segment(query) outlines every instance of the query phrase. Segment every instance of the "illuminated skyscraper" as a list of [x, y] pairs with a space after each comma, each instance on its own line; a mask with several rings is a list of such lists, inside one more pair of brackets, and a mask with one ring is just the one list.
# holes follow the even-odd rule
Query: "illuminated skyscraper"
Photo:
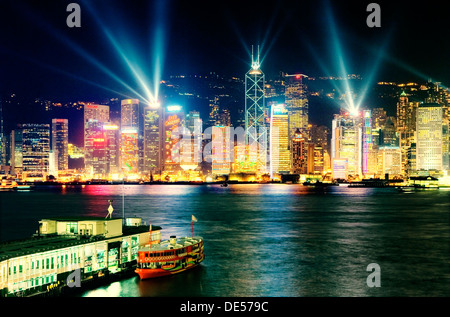
[[247, 73], [245, 77], [245, 120], [246, 142], [249, 146], [250, 154], [250, 160], [254, 160], [256, 163], [256, 171], [259, 173], [267, 173], [267, 142], [268, 138], [267, 133], [267, 126], [264, 120], [264, 115], [265, 95], [264, 91], [265, 83], [265, 74], [260, 70], [259, 47], [256, 61], [252, 56], [252, 64], [251, 68]]
[[230, 131], [230, 127], [220, 126], [213, 126], [212, 129], [212, 151], [211, 155], [212, 161], [212, 175], [228, 175], [231, 170], [231, 158], [234, 153], [233, 149], [231, 146]]
[[120, 164], [120, 130], [119, 125], [111, 123], [107, 123], [102, 126], [104, 141], [105, 148], [106, 150], [105, 154], [106, 164], [106, 173], [111, 176], [112, 175], [117, 175], [121, 173]]
[[307, 141], [304, 137], [298, 128], [297, 129], [292, 139], [292, 174], [307, 174]]
[[52, 119], [52, 150], [55, 154], [55, 166], [58, 171], [63, 171], [68, 169], [68, 119]]
[[338, 160], [339, 169], [342, 169], [343, 160], [346, 160], [347, 164], [346, 168], [347, 176], [354, 178], [361, 175], [362, 149], [361, 150], [362, 143], [361, 118], [357, 115], [353, 115], [346, 113], [344, 114], [336, 115], [332, 122], [331, 156], [333, 168], [336, 166], [333, 161]]
[[34, 175], [39, 174], [43, 175], [48, 174], [50, 146], [50, 124], [22, 124], [22, 149], [23, 171], [30, 175]]
[[181, 157], [181, 167], [185, 170], [195, 170], [198, 166], [202, 159], [202, 135], [203, 123], [200, 117], [200, 113], [196, 111], [190, 111], [186, 116], [184, 124], [186, 134], [184, 135], [180, 145]]
[[442, 170], [443, 165], [442, 140], [442, 131], [443, 111], [442, 106], [436, 103], [429, 103], [425, 104], [421, 104], [417, 110], [417, 117], [416, 121], [417, 127], [416, 162], [416, 166], [417, 170]]
[[103, 129], [103, 126], [105, 123], [94, 120], [92, 120], [85, 123], [85, 169], [87, 174], [94, 178], [99, 179], [106, 179], [108, 171], [108, 158], [107, 143]]
[[184, 114], [183, 110], [181, 106], [168, 106], [165, 111], [164, 130], [163, 144], [164, 144], [163, 166], [163, 170], [171, 173], [179, 171], [181, 169], [180, 162], [180, 145], [179, 143], [181, 136], [182, 123], [184, 119]]
[[416, 112], [418, 107], [420, 103], [419, 101], [410, 100], [410, 96], [403, 91], [400, 96], [397, 105], [397, 131], [399, 135], [399, 144], [402, 155], [402, 174], [406, 174], [406, 168], [408, 157], [408, 150], [411, 146], [412, 143], [415, 143], [416, 121]]
[[162, 127], [163, 121], [161, 116], [162, 108], [154, 106], [156, 107], [148, 107], [144, 109], [144, 163], [143, 172], [146, 174], [160, 174], [161, 170], [161, 166], [162, 160], [161, 156], [162, 154]]
[[101, 105], [88, 103], [89, 104], [84, 105], [84, 123], [95, 120], [99, 122], [109, 122], [110, 120], [110, 107], [105, 105]]
[[310, 142], [314, 144], [314, 173], [322, 173], [325, 171], [330, 169], [330, 152], [329, 145], [328, 136], [330, 132], [328, 127], [324, 126], [319, 126], [312, 124], [308, 125], [309, 131]]
[[121, 129], [135, 128], [139, 128], [139, 100], [137, 99], [126, 99], [121, 101]]
[[376, 166], [374, 166], [372, 157], [374, 154], [373, 142], [372, 131], [372, 125], [371, 110], [363, 110], [362, 123], [362, 174], [365, 176], [374, 175], [376, 172]]
[[291, 167], [291, 155], [289, 149], [289, 118], [287, 109], [282, 105], [275, 105], [271, 107], [270, 132], [270, 173], [272, 178], [274, 173], [280, 173], [289, 174]]
[[94, 177], [105, 177], [107, 172], [107, 152], [105, 138], [103, 131], [103, 125], [109, 123], [110, 119], [109, 112], [109, 106], [93, 104], [86, 104], [84, 107], [84, 149], [85, 153], [84, 158], [86, 172], [92, 176], [98, 175]]
[[16, 174], [15, 175], [22, 170], [23, 161], [22, 146], [22, 130], [20, 129], [16, 129], [11, 131], [10, 140], [10, 162], [12, 173]]
[[296, 74], [294, 75], [285, 75], [286, 79], [285, 86], [285, 104], [287, 109], [289, 113], [289, 132], [291, 139], [293, 136], [298, 128], [303, 135], [308, 136], [308, 105], [307, 90], [306, 86], [303, 82], [303, 78], [308, 76], [301, 74]]
[[395, 146], [383, 146], [378, 149], [377, 156], [377, 161], [378, 169], [377, 173], [380, 178], [384, 178], [386, 174], [389, 174], [389, 177], [392, 178], [396, 176], [402, 176], [401, 155], [401, 151], [399, 147]]
[[137, 174], [140, 170], [140, 142], [139, 140], [140, 132], [139, 100], [135, 99], [127, 99], [121, 101], [121, 152], [121, 168], [123, 173], [128, 174]]

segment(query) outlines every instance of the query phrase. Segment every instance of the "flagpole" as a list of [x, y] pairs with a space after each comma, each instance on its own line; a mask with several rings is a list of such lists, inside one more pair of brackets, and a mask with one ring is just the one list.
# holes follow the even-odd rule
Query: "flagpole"
[[191, 217], [191, 229], [192, 237], [194, 237], [194, 222], [197, 222], [197, 220], [193, 214]]

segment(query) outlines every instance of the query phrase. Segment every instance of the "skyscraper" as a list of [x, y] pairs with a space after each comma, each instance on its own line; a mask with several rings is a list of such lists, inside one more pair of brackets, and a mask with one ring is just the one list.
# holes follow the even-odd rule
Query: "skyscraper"
[[171, 173], [175, 173], [181, 169], [180, 162], [180, 144], [182, 124], [184, 120], [184, 116], [183, 107], [176, 105], [166, 107], [165, 113], [164, 126], [164, 131], [163, 144], [164, 148], [163, 159], [164, 157], [163, 166], [163, 170]]
[[399, 135], [399, 144], [401, 152], [402, 158], [402, 174], [406, 174], [406, 169], [408, 158], [408, 151], [412, 143], [415, 143], [416, 121], [416, 112], [420, 102], [412, 99], [409, 95], [402, 91], [399, 98], [399, 102], [397, 104], [397, 131]]
[[346, 113], [344, 114], [336, 115], [332, 122], [331, 156], [332, 161], [338, 160], [338, 165], [332, 164], [334, 168], [339, 165], [339, 170], [344, 168], [340, 165], [347, 161], [346, 172], [347, 176], [355, 178], [361, 176], [361, 156], [362, 150], [361, 119], [359, 115], [353, 115]]
[[200, 117], [200, 113], [196, 111], [190, 111], [186, 116], [184, 124], [185, 130], [186, 132], [181, 141], [180, 147], [181, 155], [181, 167], [185, 170], [193, 170], [197, 168], [202, 159], [202, 135], [203, 123]]
[[139, 100], [135, 99], [126, 99], [121, 101], [121, 150], [120, 152], [122, 172], [126, 174], [135, 174], [139, 173], [141, 164], [140, 159], [140, 149], [142, 145], [140, 139], [140, 125], [139, 104]]
[[23, 171], [30, 175], [44, 175], [48, 173], [49, 163], [50, 141], [50, 124], [22, 124], [22, 151]]
[[162, 152], [162, 126], [163, 122], [162, 117], [162, 107], [146, 107], [144, 110], [144, 163], [143, 172], [146, 174], [161, 174]]
[[212, 175], [228, 175], [231, 170], [231, 155], [234, 155], [234, 151], [232, 152], [231, 142], [230, 135], [230, 127], [220, 126], [213, 126], [212, 129], [212, 151], [211, 155], [212, 161]]
[[378, 169], [377, 173], [380, 178], [384, 178], [386, 174], [389, 174], [390, 179], [395, 176], [402, 176], [401, 151], [398, 146], [383, 146], [379, 148], [377, 155], [377, 161]]
[[105, 156], [106, 166], [106, 174], [111, 175], [117, 175], [121, 173], [120, 164], [120, 130], [118, 124], [111, 123], [107, 123], [102, 126], [104, 141], [105, 148], [106, 152], [105, 151], [106, 158]]
[[443, 165], [442, 140], [442, 131], [443, 111], [442, 106], [436, 103], [426, 103], [420, 105], [417, 110], [417, 117], [416, 121], [417, 127], [416, 162], [416, 166], [417, 170], [442, 170]]
[[68, 170], [68, 119], [52, 119], [52, 150], [55, 154], [55, 165], [58, 171]]
[[267, 126], [264, 120], [264, 115], [265, 95], [264, 91], [265, 83], [265, 74], [260, 70], [259, 47], [256, 61], [254, 58], [252, 53], [252, 63], [251, 68], [247, 73], [245, 77], [245, 120], [246, 142], [249, 145], [250, 159], [255, 161], [256, 171], [259, 173], [266, 173], [267, 169]]
[[291, 139], [293, 136], [298, 128], [302, 134], [308, 136], [308, 105], [307, 90], [306, 86], [303, 82], [303, 78], [308, 76], [301, 74], [295, 74], [293, 75], [285, 75], [286, 80], [285, 85], [285, 104], [287, 109], [289, 113], [289, 132]]
[[292, 174], [307, 174], [307, 143], [303, 135], [298, 127], [292, 138]]
[[371, 174], [372, 170], [370, 164], [371, 160], [371, 156], [373, 152], [372, 124], [371, 111], [369, 110], [363, 110], [362, 125], [362, 174], [366, 176], [367, 175]]
[[126, 99], [121, 101], [121, 129], [134, 128], [139, 128], [139, 100], [137, 99]]
[[16, 129], [11, 131], [10, 138], [10, 163], [12, 172], [11, 173], [15, 175], [17, 175], [22, 169], [23, 165], [22, 142], [22, 130], [20, 129]]
[[291, 169], [291, 155], [289, 149], [289, 118], [287, 109], [282, 105], [275, 105], [271, 107], [270, 126], [270, 173], [272, 178], [275, 173], [283, 173], [288, 174]]
[[84, 160], [86, 173], [90, 174], [91, 176], [100, 175], [96, 177], [105, 177], [107, 172], [107, 152], [105, 138], [103, 131], [103, 125], [109, 123], [110, 119], [109, 106], [93, 104], [86, 104], [84, 107], [84, 152], [85, 150]]

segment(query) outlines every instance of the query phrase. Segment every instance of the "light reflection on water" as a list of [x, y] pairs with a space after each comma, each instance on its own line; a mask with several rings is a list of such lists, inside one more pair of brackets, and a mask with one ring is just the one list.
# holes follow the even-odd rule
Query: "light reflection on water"
[[[298, 185], [271, 184], [267, 185], [231, 185], [225, 188], [218, 185], [153, 185], [149, 186], [125, 185], [87, 186], [81, 189], [68, 187], [63, 191], [37, 191], [26, 193], [2, 193], [1, 237], [26, 236], [33, 232], [37, 221], [43, 217], [66, 215], [84, 215], [107, 216], [108, 200], [113, 199], [114, 216], [122, 216], [122, 194], [124, 194], [125, 215], [142, 217], [145, 222], [163, 227], [163, 239], [171, 235], [190, 236], [191, 214], [196, 215], [195, 234], [204, 236], [206, 259], [199, 268], [172, 277], [154, 280], [141, 281], [135, 276], [98, 289], [85, 292], [83, 296], [274, 296], [284, 297], [307, 296], [450, 296], [450, 191], [419, 192], [405, 195], [393, 189], [378, 189], [335, 187], [316, 189]], [[366, 266], [371, 263], [377, 263], [381, 266], [382, 288], [368, 288]], [[24, 225], [17, 231], [17, 219]]]

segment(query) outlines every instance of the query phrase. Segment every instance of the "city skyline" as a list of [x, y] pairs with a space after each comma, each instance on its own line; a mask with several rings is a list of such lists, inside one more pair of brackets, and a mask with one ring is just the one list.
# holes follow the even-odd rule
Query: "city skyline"
[[151, 312], [269, 311], [279, 313], [287, 297], [344, 296], [449, 296], [450, 233], [449, 210], [450, 176], [450, 50], [444, 33], [448, 28], [447, 6], [437, 2], [334, 0], [225, 1], [147, 0], [1, 0], [0, 7], [0, 297], [148, 297]]
[[[356, 179], [387, 175], [406, 176], [413, 170], [411, 156], [417, 154], [417, 166], [435, 170], [446, 170], [448, 166], [448, 114], [449, 92], [435, 71], [425, 70], [445, 61], [424, 54], [427, 50], [419, 47], [403, 61], [392, 55], [410, 39], [405, 30], [413, 26], [409, 22], [398, 26], [405, 18], [396, 16], [397, 9], [410, 13], [417, 12], [407, 5], [375, 4], [376, 27], [369, 22], [371, 6], [351, 2], [339, 3], [326, 1], [316, 4], [287, 1], [266, 5], [249, 2], [245, 5], [217, 3], [216, 7], [202, 3], [187, 5], [177, 1], [154, 1], [149, 2], [115, 3], [106, 9], [103, 2], [82, 1], [66, 7], [65, 26], [50, 27], [63, 4], [52, 6], [45, 2], [38, 6], [25, 2], [18, 4], [9, 3], [8, 10], [20, 10], [28, 20], [16, 34], [27, 33], [22, 42], [24, 46], [33, 45], [38, 48], [49, 43], [57, 43], [45, 57], [54, 57], [51, 65], [38, 61], [39, 49], [33, 57], [16, 54], [29, 76], [17, 83], [15, 78], [21, 70], [12, 71], [7, 85], [2, 86], [2, 166], [23, 157], [23, 172], [35, 170], [44, 172], [68, 170], [68, 147], [82, 147], [84, 154], [83, 176], [103, 179], [132, 174], [134, 178], [144, 178], [157, 173], [161, 179], [191, 179], [190, 171], [202, 169], [203, 177], [242, 172], [244, 166], [259, 179], [263, 175], [306, 174]], [[199, 132], [206, 136], [210, 127], [228, 136], [228, 127], [243, 128], [245, 144], [219, 144], [213, 132], [212, 172], [203, 166], [204, 157], [194, 161], [187, 147], [201, 153], [206, 144], [200, 145]], [[48, 144], [38, 151], [33, 147], [26, 151], [27, 137], [44, 133], [34, 128], [23, 134], [23, 148], [21, 153], [10, 154], [19, 146], [21, 125], [48, 125], [53, 122]], [[197, 145], [184, 142], [177, 129], [194, 126], [192, 119], [194, 113], [205, 130], [196, 131]], [[26, 32], [33, 23], [50, 36], [37, 41]], [[424, 107], [435, 102], [438, 108], [431, 123], [423, 118]], [[48, 96], [59, 90], [54, 80], [67, 91], [65, 100], [53, 101]], [[426, 152], [420, 140], [425, 135], [433, 136], [432, 153]], [[243, 159], [240, 166], [229, 164], [217, 156], [223, 155]], [[310, 13], [314, 7], [315, 14], [304, 21], [294, 15], [300, 9]], [[405, 71], [407, 81], [394, 82], [388, 78]], [[77, 57], [71, 64], [61, 53], [68, 49]], [[66, 120], [61, 132], [56, 132], [55, 120]], [[220, 52], [211, 53], [221, 46], [211, 39], [228, 41]], [[40, 157], [27, 168], [25, 163], [32, 154]], [[184, 42], [197, 50], [175, 49]], [[46, 76], [54, 72], [54, 78], [33, 80], [33, 76]], [[2, 51], [10, 58], [15, 44]], [[249, 44], [247, 37], [251, 32], [256, 43]], [[273, 153], [282, 154], [280, 166]], [[410, 65], [408, 59], [418, 56], [419, 60]], [[203, 9], [198, 22], [194, 17], [199, 14], [199, 5]], [[24, 83], [28, 88], [26, 93], [19, 91]], [[81, 91], [78, 100], [71, 92]], [[270, 20], [264, 21], [264, 15], [270, 12]], [[179, 66], [189, 59], [189, 67]], [[40, 73], [36, 65], [48, 69]], [[320, 142], [315, 134], [321, 128]], [[209, 45], [194, 45], [207, 40]], [[358, 22], [363, 26], [350, 30]], [[19, 22], [11, 22], [10, 30]], [[50, 87], [52, 92], [42, 95]], [[7, 91], [15, 87], [19, 92]], [[77, 85], [69, 84], [75, 78]], [[221, 23], [226, 16], [229, 22]], [[79, 69], [69, 70], [78, 64]], [[323, 26], [314, 28], [316, 22]]]

